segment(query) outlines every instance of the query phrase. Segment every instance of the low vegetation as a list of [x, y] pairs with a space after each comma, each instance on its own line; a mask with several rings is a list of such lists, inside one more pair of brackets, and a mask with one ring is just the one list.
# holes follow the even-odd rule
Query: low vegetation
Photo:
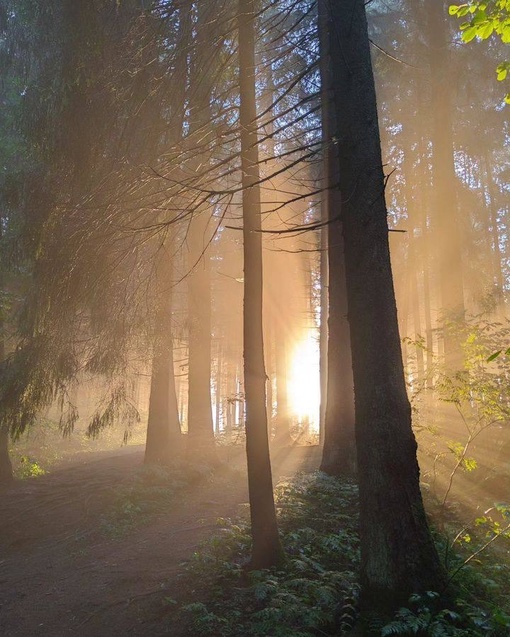
[[[191, 464], [184, 466], [178, 466], [171, 468], [152, 466], [142, 466], [137, 471], [125, 484], [115, 487], [111, 494], [111, 505], [103, 514], [101, 520], [101, 529], [103, 533], [112, 538], [121, 538], [138, 526], [148, 522], [154, 515], [171, 511], [176, 502], [180, 502], [193, 490], [213, 478], [213, 471], [211, 466], [206, 464]], [[222, 481], [220, 476], [217, 481]]]
[[[221, 529], [217, 535], [195, 554], [187, 569], [187, 601], [178, 608], [188, 627], [188, 634], [215, 637], [304, 637], [348, 634], [357, 621], [359, 551], [357, 529], [357, 488], [353, 482], [336, 480], [317, 471], [280, 484], [277, 489], [277, 505], [282, 538], [287, 557], [285, 564], [277, 569], [251, 572], [246, 571], [250, 548], [249, 526], [245, 521], [220, 520]], [[510, 606], [509, 566], [503, 560], [510, 549], [510, 542], [500, 523], [488, 518], [474, 523], [469, 535], [466, 531], [451, 538], [443, 534], [437, 537], [438, 545], [449, 569], [450, 579], [448, 591], [431, 591], [411, 598], [407, 607], [399, 610], [390, 623], [375, 616], [369, 619], [364, 634], [430, 637], [507, 637], [510, 629], [510, 616], [506, 611]], [[451, 536], [456, 523], [453, 516], [446, 530]], [[508, 513], [501, 511], [497, 514], [503, 518]], [[496, 535], [502, 536], [487, 546]], [[167, 600], [168, 604], [175, 605], [175, 600]]]

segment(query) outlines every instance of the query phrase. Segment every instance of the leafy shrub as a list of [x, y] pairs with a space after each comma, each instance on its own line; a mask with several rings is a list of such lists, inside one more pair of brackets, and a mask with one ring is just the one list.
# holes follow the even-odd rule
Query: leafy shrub
[[22, 479], [38, 477], [46, 474], [46, 470], [34, 459], [26, 455], [21, 455], [19, 458], [19, 462], [16, 463], [15, 476], [18, 478]]

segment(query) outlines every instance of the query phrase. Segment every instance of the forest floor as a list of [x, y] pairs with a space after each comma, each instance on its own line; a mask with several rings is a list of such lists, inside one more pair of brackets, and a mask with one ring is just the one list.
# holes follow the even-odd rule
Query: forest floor
[[[213, 475], [197, 475], [192, 488], [183, 488], [165, 507], [144, 517], [132, 499], [122, 499], [122, 494], [131, 493], [142, 472], [143, 448], [128, 447], [120, 450], [77, 455], [47, 475], [20, 481], [0, 492], [0, 636], [5, 637], [128, 637], [180, 636], [181, 628], [172, 617], [172, 600], [180, 600], [183, 594], [182, 577], [184, 566], [200, 545], [218, 530], [217, 519], [236, 516], [248, 499], [243, 448], [220, 448], [223, 464]], [[318, 447], [297, 446], [280, 450], [273, 457], [274, 480], [316, 468], [319, 461]]]

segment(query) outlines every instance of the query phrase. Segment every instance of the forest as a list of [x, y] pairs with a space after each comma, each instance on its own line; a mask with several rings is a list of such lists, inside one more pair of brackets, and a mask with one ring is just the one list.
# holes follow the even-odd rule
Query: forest
[[0, 0], [0, 634], [5, 637], [161, 637], [407, 637], [508, 637], [510, 633], [510, 57], [510, 0], [297, 0]]

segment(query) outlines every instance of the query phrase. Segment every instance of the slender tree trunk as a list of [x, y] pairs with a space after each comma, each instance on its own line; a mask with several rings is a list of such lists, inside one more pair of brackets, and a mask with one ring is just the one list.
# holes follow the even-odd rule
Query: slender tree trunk
[[222, 397], [222, 351], [220, 345], [218, 346], [217, 357], [216, 382], [215, 385], [216, 392], [215, 393], [215, 430], [216, 434], [220, 434], [220, 422], [222, 415], [221, 405]]
[[405, 385], [389, 252], [387, 219], [377, 111], [364, 0], [332, 1], [332, 23], [329, 31], [332, 50], [332, 65], [339, 157], [339, 170], [344, 242], [356, 409], [356, 435], [360, 500], [360, 521], [362, 604], [364, 609], [376, 608], [390, 613], [412, 593], [443, 589], [445, 578], [427, 523], [419, 486], [419, 469], [416, 456], [417, 445], [411, 427], [411, 412]]
[[[9, 483], [13, 481], [13, 474], [11, 461], [9, 455], [9, 434], [8, 430], [3, 428], [0, 422], [0, 485]], [[4, 319], [0, 315], [0, 362], [3, 362], [5, 357], [4, 324]], [[3, 220], [0, 216], [0, 240], [3, 235]], [[0, 275], [0, 287], [3, 292], [4, 281], [4, 277]], [[4, 311], [2, 307], [2, 312]]]
[[274, 566], [283, 558], [277, 527], [269, 449], [265, 390], [266, 376], [264, 361], [262, 307], [263, 284], [262, 275], [262, 256], [261, 215], [257, 140], [257, 123], [255, 89], [254, 18], [254, 0], [239, 0], [239, 47], [240, 91], [241, 158], [243, 201], [244, 306], [243, 311], [244, 365], [246, 409], [246, 441], [252, 539], [251, 569], [259, 569]]
[[447, 9], [448, 3], [443, 0], [427, 1], [423, 9], [428, 21], [428, 36], [433, 87], [432, 111], [433, 115], [433, 154], [432, 158], [436, 241], [438, 247], [440, 296], [443, 315], [443, 332], [445, 361], [447, 368], [456, 369], [462, 366], [462, 351], [458, 335], [448, 327], [451, 322], [458, 323], [463, 321], [465, 313], [463, 283], [461, 228], [456, 195], [456, 185], [458, 181], [455, 171], [453, 149], [453, 100], [451, 94], [452, 79], [447, 28]]
[[212, 411], [211, 384], [211, 283], [209, 254], [206, 254], [208, 237], [210, 233], [208, 226], [209, 218], [204, 210], [192, 221], [190, 231], [190, 265], [195, 267], [189, 278], [189, 299], [190, 319], [189, 342], [189, 391], [188, 414], [188, 442], [189, 452], [194, 456], [199, 448], [201, 452], [214, 457], [214, 431]]
[[332, 85], [329, 41], [327, 35], [328, 0], [321, 0], [319, 6], [319, 19], [321, 50], [321, 80], [323, 87], [322, 118], [324, 145], [324, 162], [326, 178], [325, 205], [325, 213], [330, 222], [328, 226], [328, 250], [329, 294], [327, 365], [327, 395], [325, 409], [323, 455], [321, 465], [321, 470], [331, 475], [346, 475], [355, 473], [354, 395], [351, 352], [344, 256], [344, 243], [341, 220], [337, 218], [342, 210], [341, 193], [338, 187], [339, 178], [336, 145], [333, 141], [336, 129], [334, 108], [331, 102], [332, 92]]
[[275, 345], [276, 394], [277, 400], [277, 407], [275, 421], [273, 445], [281, 447], [290, 445], [294, 442], [290, 432], [291, 419], [288, 383], [289, 364], [287, 352], [288, 352], [288, 334], [283, 323], [283, 316], [276, 316], [276, 322], [280, 325], [278, 335]]
[[[320, 282], [320, 337], [320, 390], [321, 394], [320, 405], [319, 434], [319, 443], [323, 446], [325, 435], [325, 423], [327, 400], [327, 393], [328, 381], [327, 372], [328, 350], [328, 333], [329, 297], [328, 249], [327, 238], [328, 234], [327, 227], [323, 227], [320, 232]], [[321, 206], [321, 222], [326, 222], [328, 218], [327, 203], [327, 197], [323, 195]]]
[[[406, 263], [406, 272], [404, 278], [407, 285], [405, 310], [408, 314], [411, 307], [413, 325], [412, 339], [416, 342], [414, 349], [416, 359], [416, 366], [413, 383], [421, 383], [424, 379], [425, 368], [424, 361], [424, 349], [420, 340], [422, 336], [421, 321], [421, 309], [420, 298], [424, 295], [420, 294], [418, 274], [423, 270], [423, 256], [420, 249], [422, 238], [412, 233], [408, 236]], [[405, 184], [405, 205], [409, 221], [412, 226], [418, 227], [422, 216], [415, 204], [415, 164], [414, 160], [415, 155], [410, 144], [406, 144], [404, 151], [403, 173]], [[405, 367], [408, 360], [407, 355], [403, 358]], [[404, 335], [408, 336], [407, 328]], [[408, 347], [406, 343], [406, 351]]]
[[491, 160], [489, 158], [489, 153], [485, 151], [483, 161], [487, 192], [490, 202], [488, 213], [488, 233], [490, 233], [492, 241], [491, 251], [493, 280], [497, 297], [497, 310], [501, 311], [499, 306], [502, 301], [504, 286], [501, 258], [500, 241], [498, 222], [498, 204], [495, 192], [495, 187]]
[[[408, 283], [409, 261], [407, 257], [409, 250], [410, 239], [408, 239], [406, 249], [406, 261], [404, 269], [404, 274], [401, 280], [400, 291], [396, 296], [400, 301], [399, 324], [399, 334], [404, 337], [409, 337], [409, 327], [408, 329], [410, 310], [410, 287]], [[409, 347], [408, 343], [405, 339], [401, 344], [402, 351], [402, 355], [404, 366], [404, 372], [407, 377], [409, 381], [409, 369], [406, 362], [409, 360]]]
[[[164, 464], [178, 461], [182, 454], [182, 434], [181, 427], [182, 411], [179, 407], [175, 374], [173, 333], [172, 328], [172, 278], [174, 265], [173, 242], [171, 237], [163, 241], [156, 258], [156, 286], [158, 293], [159, 308], [156, 315], [155, 334], [153, 351], [146, 446], [144, 463], [149, 464]], [[186, 78], [184, 73], [179, 81], [173, 85], [172, 105], [173, 125], [170, 141], [174, 144], [182, 140], [185, 113], [184, 108], [186, 93]], [[188, 12], [181, 7], [179, 14], [178, 50], [187, 51], [192, 29]], [[181, 53], [178, 63], [185, 64], [187, 53]]]
[[266, 388], [266, 409], [268, 421], [268, 435], [270, 440], [271, 438], [272, 428], [274, 423], [273, 418], [273, 405], [274, 401], [273, 386], [273, 382], [275, 377], [274, 366], [274, 345], [273, 332], [271, 322], [268, 322], [263, 325], [265, 337], [265, 358], [267, 379]]
[[424, 269], [423, 275], [424, 285], [424, 310], [426, 337], [425, 336], [426, 356], [426, 365], [427, 387], [432, 390], [434, 383], [434, 377], [433, 373], [434, 367], [434, 351], [432, 322], [431, 311], [430, 288], [430, 276], [428, 270]]
[[[421, 199], [421, 204], [419, 208], [419, 227], [421, 231], [419, 249], [421, 269], [423, 273], [423, 300], [425, 331], [427, 388], [432, 389], [434, 382], [434, 371], [435, 363], [434, 340], [432, 313], [432, 291], [433, 283], [431, 279], [434, 268], [433, 256], [430, 244], [429, 216], [431, 211], [431, 200], [432, 190], [430, 180], [430, 173], [428, 161], [427, 139], [419, 138], [418, 151], [421, 156], [421, 160], [416, 168], [418, 181], [424, 189]], [[427, 89], [422, 81], [417, 84], [418, 93]]]
[[[329, 216], [329, 204], [330, 198], [328, 190], [333, 185], [330, 178], [331, 154], [329, 150], [329, 145], [333, 131], [331, 130], [333, 122], [330, 102], [332, 98], [331, 87], [329, 51], [328, 16], [326, 0], [319, 0], [318, 6], [319, 16], [319, 32], [321, 88], [322, 137], [324, 145], [322, 164], [323, 168], [321, 208], [321, 220], [323, 224], [327, 223]], [[329, 277], [328, 228], [325, 224], [320, 231], [320, 279], [321, 283], [320, 312], [321, 321], [319, 335], [319, 367], [321, 396], [319, 418], [319, 444], [323, 446], [325, 437], [328, 382], [328, 347], [329, 291]]]
[[[264, 307], [265, 325], [269, 324], [274, 341], [274, 368], [276, 395], [276, 410], [275, 417], [271, 423], [272, 411], [269, 412], [269, 423], [273, 425], [274, 436], [271, 441], [274, 447], [290, 446], [293, 442], [290, 430], [291, 422], [289, 387], [289, 375], [290, 351], [292, 346], [297, 312], [294, 311], [295, 274], [292, 269], [295, 263], [293, 255], [278, 250], [293, 250], [293, 239], [280, 237], [277, 242], [267, 236], [265, 243], [263, 237], [263, 259], [266, 270], [272, 274], [264, 283]], [[264, 151], [261, 157], [267, 175], [277, 172], [279, 167], [276, 159], [275, 142], [275, 123], [273, 119], [276, 115], [274, 104], [278, 94], [275, 85], [272, 64], [268, 61], [264, 62], [267, 88], [261, 99], [262, 110], [271, 114], [269, 121], [262, 127], [267, 138], [264, 143]], [[284, 205], [286, 197], [283, 175], [277, 175], [271, 178], [271, 187], [265, 196], [269, 199], [265, 206], [265, 210], [269, 211], [268, 217], [274, 225], [274, 215], [270, 212], [277, 210], [277, 217], [282, 223], [282, 227], [295, 214], [293, 208]], [[269, 394], [271, 385], [269, 381], [267, 386]], [[262, 204], [264, 211], [264, 200]]]
[[[190, 247], [189, 262], [190, 271], [189, 278], [189, 385], [188, 408], [188, 450], [191, 455], [206, 454], [210, 460], [216, 461], [211, 389], [212, 317], [211, 274], [209, 243], [211, 236], [211, 212], [208, 202], [195, 208], [190, 225], [188, 238]], [[210, 106], [213, 69], [208, 49], [211, 36], [214, 32], [214, 13], [215, 3], [199, 0], [196, 4], [197, 14], [195, 44], [192, 56], [188, 98], [190, 106], [189, 125], [189, 138], [196, 147], [207, 146], [207, 140], [213, 134], [210, 125]], [[202, 151], [201, 155], [191, 158], [191, 167], [194, 171], [199, 170], [202, 164], [207, 164], [207, 151]]]
[[415, 347], [416, 357], [416, 367], [417, 379], [420, 384], [424, 378], [424, 355], [423, 348], [419, 340], [421, 336], [421, 316], [417, 276], [417, 265], [415, 257], [416, 250], [414, 245], [413, 252], [411, 280], [411, 288], [412, 306], [413, 320], [414, 340], [418, 343]]

